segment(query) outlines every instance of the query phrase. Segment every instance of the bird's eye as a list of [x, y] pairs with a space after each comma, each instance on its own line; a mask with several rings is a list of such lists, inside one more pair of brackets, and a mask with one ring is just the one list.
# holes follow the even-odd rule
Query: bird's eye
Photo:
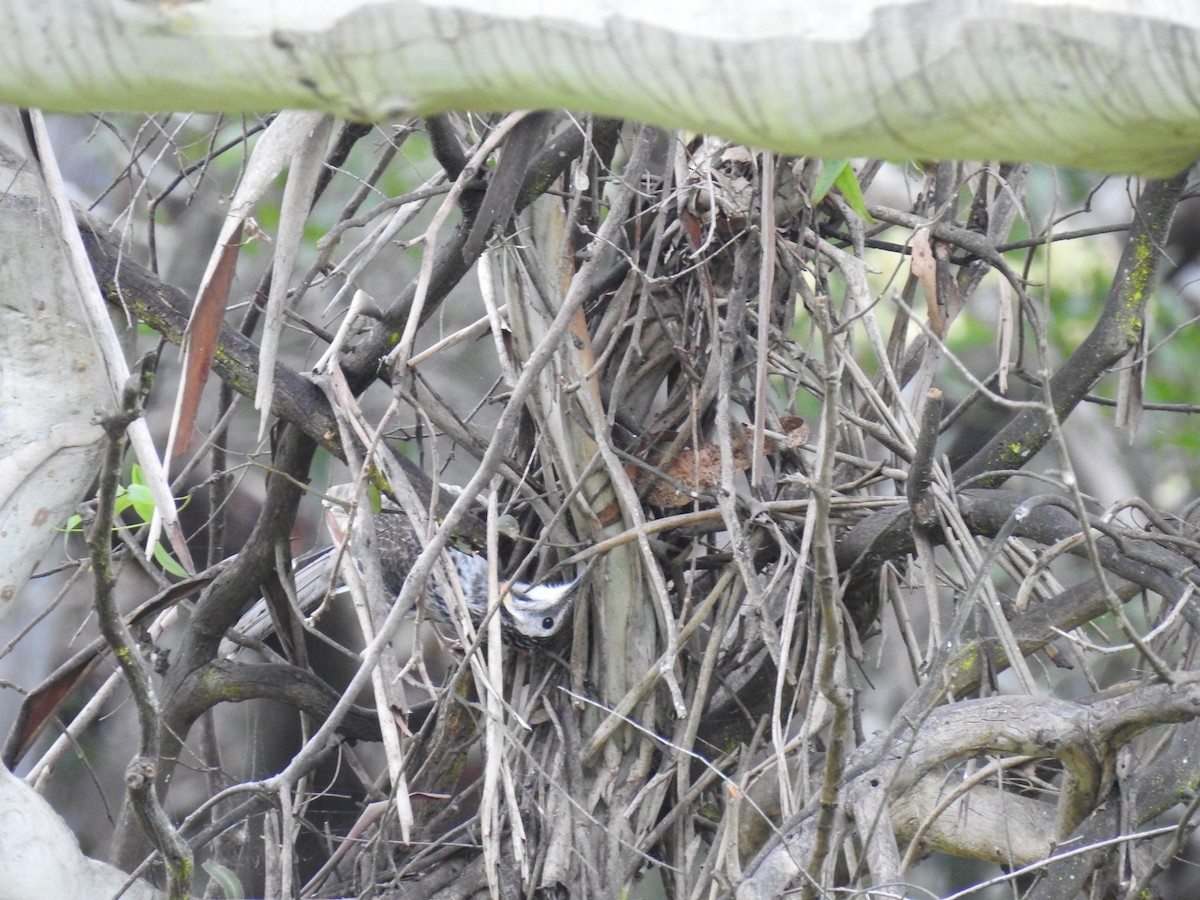
[[555, 621], [553, 617], [546, 616], [542, 621], [542, 626], [544, 630], [548, 631], [552, 629]]

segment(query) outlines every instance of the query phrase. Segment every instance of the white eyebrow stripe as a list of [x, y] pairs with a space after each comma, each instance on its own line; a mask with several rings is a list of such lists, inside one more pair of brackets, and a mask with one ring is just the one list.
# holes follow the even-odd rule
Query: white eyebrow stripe
[[516, 601], [520, 601], [518, 608], [526, 613], [555, 609], [578, 585], [578, 580], [560, 584], [548, 584], [526, 585], [515, 582], [511, 587], [511, 592], [505, 599], [505, 605], [511, 609]]

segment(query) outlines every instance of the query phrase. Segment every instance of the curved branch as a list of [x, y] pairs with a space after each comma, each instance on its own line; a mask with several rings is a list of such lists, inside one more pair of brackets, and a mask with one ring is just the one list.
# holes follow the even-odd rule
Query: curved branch
[[[1114, 579], [1106, 586], [1094, 578], [1066, 589], [1061, 593], [1012, 620], [1009, 624], [1015, 643], [1023, 655], [1029, 656], [1062, 638], [1061, 632], [1068, 632], [1112, 611], [1107, 593], [1109, 589], [1123, 602], [1127, 602], [1144, 590], [1141, 585], [1121, 579]], [[980, 636], [950, 654], [944, 667], [945, 677], [943, 688], [947, 696], [969, 696], [977, 689], [985, 675], [993, 676], [1009, 668], [1013, 663], [999, 638], [995, 636]]]
[[[838, 563], [849, 579], [844, 601], [858, 623], [863, 619], [862, 610], [878, 607], [876, 572], [884, 562], [910, 554], [915, 551], [911, 509], [897, 508], [873, 514], [844, 535], [837, 547]], [[1100, 538], [1097, 544], [1105, 570], [1165, 597], [1180, 599], [1188, 583], [1200, 585], [1200, 580], [1193, 562], [1173, 550], [1141, 540], [1134, 542], [1132, 534], [1122, 547], [1111, 537]], [[1024, 494], [1001, 490], [968, 489], [956, 494], [959, 509], [972, 533], [993, 538], [1004, 526], [1017, 507], [1028, 499]], [[1048, 546], [1080, 532], [1079, 522], [1069, 513], [1058, 507], [1044, 506], [1036, 509], [1016, 524], [1013, 534]], [[1196, 603], [1189, 603], [1184, 613], [1200, 624]], [[1120, 537], [1123, 530], [1105, 524], [1104, 531]], [[1081, 545], [1069, 551], [1076, 555], [1086, 556], [1086, 548]], [[936, 531], [931, 535], [936, 542], [945, 538]], [[1101, 524], [1094, 519], [1088, 525], [1095, 527]]]
[[[1058, 421], [1064, 420], [1104, 374], [1136, 344], [1158, 268], [1163, 259], [1168, 230], [1188, 176], [1183, 172], [1174, 178], [1149, 182], [1139, 198], [1132, 225], [1104, 307], [1091, 332], [1050, 380], [1049, 391]], [[845, 601], [860, 631], [872, 624], [879, 610], [875, 572], [882, 561], [911, 552], [912, 515], [907, 509], [880, 511], [847, 531], [838, 547], [839, 565], [851, 573]], [[1022, 468], [1051, 437], [1051, 422], [1045, 409], [1026, 409], [1017, 414], [953, 474], [959, 484], [969, 480], [976, 486], [997, 487], [1006, 480], [1010, 471]]]
[[[889, 804], [937, 767], [959, 758], [990, 752], [1061, 758], [1079, 748], [1102, 747], [1109, 756], [1136, 734], [1157, 725], [1187, 721], [1200, 715], [1200, 682], [1178, 685], [1151, 685], [1136, 692], [1084, 702], [1026, 696], [996, 697], [963, 701], [933, 710], [918, 727], [907, 726], [893, 736], [884, 735], [867, 742], [855, 753], [847, 770], [852, 773], [840, 794], [848, 812], [863, 806]], [[736, 892], [739, 900], [781, 896], [801, 875], [800, 862], [809, 858], [816, 839], [817, 803], [813, 803], [786, 825], [745, 870], [745, 879]], [[872, 821], [857, 822], [865, 845], [894, 838], [870, 833]], [[896, 873], [872, 873], [881, 884]]]
[[[199, 715], [220, 703], [265, 699], [279, 702], [311, 715], [318, 722], [323, 721], [340, 698], [339, 692], [307, 670], [282, 664], [249, 664], [223, 659], [213, 661], [184, 680], [173, 697], [176, 712], [194, 721]], [[381, 740], [379, 721], [374, 712], [367, 710], [353, 710], [343, 719], [338, 732], [350, 739], [377, 742]]]
[[[1120, 833], [1126, 823], [1143, 826], [1177, 804], [1195, 798], [1195, 778], [1194, 749], [1200, 739], [1200, 721], [1193, 720], [1175, 731], [1169, 743], [1152, 763], [1140, 766], [1130, 773], [1123, 795], [1129, 800], [1130, 809], [1120, 802], [1101, 803], [1081, 825], [1060, 844], [1069, 847], [1089, 847]], [[1071, 856], [1052, 863], [1043, 877], [1025, 896], [1027, 900], [1068, 900], [1078, 895], [1078, 886], [1084, 884], [1087, 876], [1109, 858], [1107, 848], [1101, 847], [1090, 852]]]
[[[242, 611], [251, 604], [275, 563], [275, 546], [287, 541], [316, 444], [295, 428], [287, 428], [280, 439], [275, 458], [278, 474], [268, 479], [266, 495], [258, 521], [244, 548], [229, 566], [222, 571], [202, 595], [182, 639], [177, 655], [162, 685], [161, 763], [157, 780], [160, 786], [170, 780], [173, 765], [196, 717], [206, 708], [190, 699], [190, 681], [213, 665], [221, 638]], [[122, 867], [132, 871], [145, 851], [138, 837], [123, 822], [118, 834], [116, 855]]]
[[[1173, 550], [1156, 544], [1134, 540], [1134, 534], [1127, 540], [1122, 540], [1125, 530], [1090, 517], [1088, 527], [1101, 529], [1107, 535], [1096, 542], [1104, 569], [1174, 601], [1181, 599], [1189, 583], [1200, 585], [1200, 578], [1192, 561]], [[996, 536], [1016, 509], [1030, 498], [1018, 493], [999, 490], [965, 490], [958, 495], [958, 505], [973, 533], [988, 536]], [[1061, 507], [1041, 506], [1016, 524], [1012, 534], [1049, 546], [1079, 533], [1081, 528], [1075, 517]], [[1086, 548], [1080, 544], [1069, 551], [1086, 559]], [[1194, 605], [1190, 605], [1189, 620], [1199, 625]]]
[[[96, 224], [79, 220], [81, 234], [102, 292], [109, 303], [128, 311], [177, 346], [181, 344], [194, 300], [183, 291], [162, 281], [157, 275], [135, 261], [107, 239]], [[327, 399], [314, 383], [278, 363], [275, 368], [275, 387], [271, 411], [280, 418], [296, 425], [313, 439], [341, 458], [337, 426]], [[234, 328], [222, 326], [212, 369], [220, 379], [238, 393], [250, 398], [254, 398], [259, 368], [259, 346]]]
[[[1103, 375], [1136, 345], [1144, 324], [1144, 312], [1152, 294], [1157, 271], [1164, 258], [1168, 231], [1189, 173], [1183, 172], [1171, 179], [1150, 181], [1138, 200], [1131, 229], [1103, 309], [1093, 329], [1049, 381], [1056, 419], [1063, 422]], [[1023, 409], [981, 449], [954, 472], [959, 484], [971, 480], [975, 486], [997, 486], [1007, 479], [1007, 475], [990, 475], [996, 471], [1022, 468], [1047, 442], [1051, 435], [1050, 421], [1044, 409]]]

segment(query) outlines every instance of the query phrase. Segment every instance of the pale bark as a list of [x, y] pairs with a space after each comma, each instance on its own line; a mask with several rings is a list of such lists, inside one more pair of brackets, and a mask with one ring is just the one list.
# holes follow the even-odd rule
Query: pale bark
[[83, 855], [78, 841], [67, 825], [41, 795], [0, 766], [0, 822], [4, 823], [2, 828], [4, 852], [0, 854], [0, 900], [27, 900], [31, 897], [87, 897], [114, 896], [129, 882], [122, 896], [135, 900], [151, 900], [162, 895], [140, 880], [132, 880], [117, 869]]
[[[1200, 140], [1200, 8], [1166, 3], [914, 0], [823, 2], [499, 2], [300, 2], [53, 0], [9, 10], [10, 38], [0, 49], [0, 100], [55, 110], [259, 110], [308, 107], [366, 121], [446, 110], [563, 107], [707, 132], [790, 153], [835, 157], [1035, 159], [1115, 171], [1174, 173], [1195, 159]], [[545, 706], [558, 731], [548, 738], [513, 738], [511, 746], [546, 748], [555, 776], [531, 775], [552, 805], [534, 821], [554, 825], [537, 885], [624, 885], [663, 847], [684, 888], [692, 873], [681, 866], [702, 842], [689, 818], [703, 785], [686, 763], [727, 744], [705, 733], [722, 673], [713, 666], [733, 617], [761, 605], [738, 589], [713, 588], [711, 605], [720, 603], [703, 660], [686, 639], [714, 607], [679, 618], [648, 542], [639, 499], [621, 460], [554, 405], [567, 397], [562, 378], [531, 384], [555, 463], [543, 469], [568, 485], [593, 480], [572, 513], [592, 543], [628, 532], [640, 541], [606, 553], [605, 601], [594, 617], [592, 668], [572, 670], [574, 694], [596, 707]], [[781, 835], [751, 864], [734, 859], [718, 871], [747, 896], [774, 896], [800, 882], [806, 860], [828, 860], [822, 884], [834, 884], [840, 815], [862, 831], [884, 822], [862, 846], [873, 883], [892, 884], [907, 876], [901, 842], [1008, 862], [1032, 862], [1102, 799], [1103, 766], [1088, 767], [1081, 749], [1102, 738], [1105, 765], [1137, 729], [1178, 719], [1136, 713], [1128, 699], [1106, 705], [996, 698], [949, 707], [869, 742], [846, 771], [828, 767], [826, 819], [811, 815], [816, 804], [780, 813]], [[212, 696], [209, 661], [228, 620], [275, 560], [273, 544], [284, 542], [313, 448], [296, 431], [273, 463], [298, 481], [274, 484], [256, 532], [201, 606], [166, 678], [164, 733], [184, 736]], [[592, 271], [562, 278], [558, 260], [572, 259], [558, 206], [527, 213], [531, 235], [505, 265], [516, 355], [523, 371], [546, 363], [548, 324], [520, 316], [542, 300], [517, 263], [539, 259], [542, 282], [555, 275], [573, 305], [596, 284]], [[1061, 757], [1068, 771], [1058, 809], [1001, 791], [957, 801], [920, 830], [942, 794], [943, 769], [994, 750]], [[1182, 605], [1193, 588], [1181, 580], [1188, 561], [1154, 547], [1135, 559], [1116, 554], [1116, 542], [1102, 545], [1107, 567]], [[859, 523], [839, 544], [843, 574], [872, 552], [871, 583], [881, 562], [898, 556]], [[680, 725], [671, 738], [678, 759], [659, 773], [675, 779], [679, 827], [665, 839], [669, 798], [653, 768], [676, 721], [665, 712], [671, 700]], [[748, 327], [749, 281], [740, 275], [723, 285], [729, 335]], [[727, 402], [734, 360], [716, 348], [697, 382], [697, 397], [719, 382]], [[585, 328], [567, 368], [570, 383], [590, 389], [597, 369]], [[1146, 695], [1180, 720], [1196, 714], [1197, 696], [1191, 686]], [[606, 397], [583, 390], [578, 401], [595, 435], [606, 435]], [[419, 746], [407, 778], [415, 784], [425, 749], [458, 746], [449, 731]], [[1020, 834], [1011, 841], [988, 816], [1021, 814]], [[489, 865], [505, 836], [492, 818], [483, 840]], [[359, 345], [361, 370], [374, 373], [380, 354], [369, 338]], [[675, 678], [685, 660], [696, 705], [687, 709]], [[500, 441], [478, 442], [483, 466], [499, 467]], [[744, 591], [757, 590], [755, 560], [742, 548]], [[390, 333], [411, 308], [397, 303], [375, 330]], [[739, 541], [741, 507], [727, 501], [723, 521]], [[822, 688], [844, 681], [845, 659], [823, 670]], [[797, 252], [821, 235], [807, 223], [792, 235]], [[987, 498], [965, 493], [958, 515], [982, 532], [967, 513]], [[122, 848], [129, 867], [145, 853], [131, 839]], [[1010, 664], [1029, 650], [1014, 639], [1004, 646]], [[790, 707], [793, 690], [781, 675], [776, 690]], [[732, 468], [726, 468], [721, 489], [732, 499]], [[455, 250], [453, 279], [470, 264]], [[773, 711], [783, 756], [784, 715]], [[602, 458], [607, 471], [586, 473], [592, 458]], [[1106, 722], [1129, 733], [1091, 733]], [[729, 402], [720, 416], [729, 446]], [[849, 743], [845, 721], [830, 733]], [[621, 500], [623, 519], [604, 520]], [[760, 234], [777, 230], [774, 211]], [[828, 722], [811, 715], [812, 735]], [[606, 231], [599, 245], [620, 246]], [[1158, 256], [1137, 257], [1150, 270]], [[292, 396], [277, 388], [277, 406]], [[518, 409], [522, 392], [505, 398]]]
[[1161, 0], [986, 0], [858, 0], [797, 4], [783, 0], [632, 2], [628, 0], [423, 0], [317, 0], [276, 4], [207, 0], [182, 3], [51, 0], [9, 5], [7, 39], [0, 48], [0, 101], [54, 110], [267, 110], [288, 107], [317, 108], [362, 121], [456, 109], [571, 108], [711, 133], [777, 151], [827, 157], [1022, 159], [1149, 175], [1170, 175], [1190, 163], [1200, 142], [1200, 7]]
[[0, 620], [9, 614], [21, 589], [58, 533], [53, 530], [67, 522], [94, 478], [104, 443], [104, 432], [96, 416], [111, 413], [115, 406], [112, 388], [82, 312], [82, 303], [47, 209], [47, 201], [39, 178], [14, 154], [0, 144], [0, 169], [7, 185], [0, 199], [0, 246], [6, 249], [0, 265], [0, 536]]

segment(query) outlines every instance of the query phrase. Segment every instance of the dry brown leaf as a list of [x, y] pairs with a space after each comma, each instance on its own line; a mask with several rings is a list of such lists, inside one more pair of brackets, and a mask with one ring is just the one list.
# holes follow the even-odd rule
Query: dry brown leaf
[[787, 449], [796, 449], [802, 447], [811, 440], [811, 431], [803, 417], [795, 416], [784, 416], [779, 420], [785, 436], [783, 443]]
[[202, 392], [210, 371], [242, 242], [242, 224], [238, 223], [225, 244], [220, 248], [211, 278], [207, 279], [202, 288], [186, 330], [184, 340], [184, 371], [181, 381], [169, 446], [171, 457], [180, 455], [188, 448], [192, 440]]
[[[720, 483], [721, 463], [721, 450], [715, 443], [706, 442], [698, 450], [688, 447], [681, 449], [669, 465], [662, 469], [660, 453], [648, 456], [649, 465], [659, 468], [674, 481], [670, 482], [645, 467], [629, 464], [625, 466], [626, 474], [639, 492], [649, 487], [645, 497], [650, 505], [663, 509], [674, 509], [688, 505], [696, 499], [695, 494], [712, 491]], [[797, 416], [785, 416], [779, 420], [784, 439], [780, 441], [767, 437], [763, 450], [768, 457], [778, 452], [780, 448], [793, 449], [806, 445], [812, 436], [804, 418]], [[733, 468], [736, 472], [744, 472], [750, 467], [748, 444], [744, 429], [735, 426], [731, 435]]]
[[925, 295], [931, 328], [939, 336], [944, 334], [945, 325], [938, 303], [937, 278], [937, 268], [930, 237], [930, 228], [923, 227], [914, 231], [911, 245], [912, 255], [910, 265], [911, 274], [920, 281]]

